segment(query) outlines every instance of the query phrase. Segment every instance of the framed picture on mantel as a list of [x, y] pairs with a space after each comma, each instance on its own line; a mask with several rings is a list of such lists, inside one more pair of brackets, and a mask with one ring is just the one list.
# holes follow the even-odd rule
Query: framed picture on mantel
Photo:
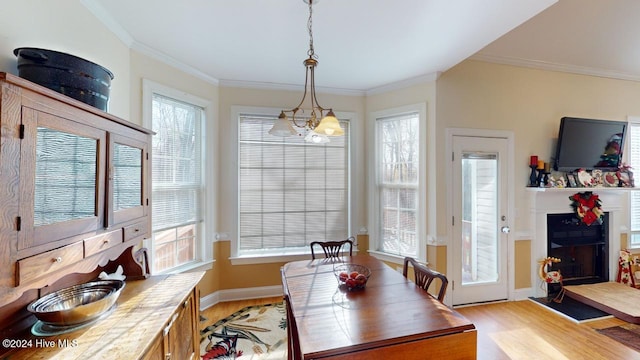
[[576, 179], [575, 175], [571, 173], [568, 173], [566, 174], [568, 187], [574, 188], [579, 187]]

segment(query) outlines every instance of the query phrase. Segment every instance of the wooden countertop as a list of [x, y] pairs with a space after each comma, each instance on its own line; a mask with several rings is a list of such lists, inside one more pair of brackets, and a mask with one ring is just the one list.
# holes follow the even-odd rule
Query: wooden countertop
[[640, 308], [638, 305], [640, 298], [640, 290], [633, 287], [616, 282], [603, 282], [601, 283], [564, 286], [564, 290], [566, 291], [566, 295], [579, 301], [598, 309], [613, 315], [616, 317], [631, 323], [640, 324]]
[[30, 334], [24, 336], [20, 349], [6, 355], [2, 360], [27, 359], [57, 359], [61, 360], [112, 359], [136, 359], [150, 348], [157, 336], [162, 336], [162, 331], [179, 305], [189, 296], [190, 292], [202, 278], [205, 272], [195, 272], [172, 275], [153, 276], [145, 280], [128, 281], [118, 300], [116, 309], [107, 317], [86, 328], [60, 335], [40, 338]]

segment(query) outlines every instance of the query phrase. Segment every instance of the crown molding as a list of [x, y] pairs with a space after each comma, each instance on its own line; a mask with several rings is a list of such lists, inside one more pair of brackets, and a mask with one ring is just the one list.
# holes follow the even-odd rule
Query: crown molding
[[99, 2], [92, 0], [81, 0], [82, 5], [83, 5], [101, 22], [124, 43], [127, 47], [131, 48], [135, 40], [110, 14], [109, 12], [105, 10], [103, 6], [101, 6]]
[[632, 81], [640, 81], [640, 75], [614, 71], [610, 70], [572, 65], [548, 62], [543, 61], [501, 56], [481, 54], [477, 54], [470, 57], [469, 59], [493, 63], [544, 70], [592, 76]]
[[[246, 81], [232, 80], [220, 80], [220, 86], [223, 87], [246, 88], [253, 89], [272, 90], [293, 91], [304, 91], [304, 85], [298, 85], [273, 83]], [[359, 90], [355, 90], [339, 88], [321, 87], [316, 86], [315, 88], [317, 93], [352, 96], [364, 96], [366, 92]]]
[[[431, 73], [387, 84], [367, 90], [353, 90], [340, 88], [316, 87], [316, 91], [319, 93], [354, 96], [367, 96], [384, 93], [396, 90], [407, 88], [411, 86], [433, 82], [437, 80], [441, 74], [441, 72]], [[228, 87], [249, 88], [257, 89], [274, 90], [300, 91], [304, 91], [304, 86], [298, 85], [271, 83], [243, 81], [227, 80], [220, 80], [220, 85]]]
[[[92, 0], [81, 0], [81, 3], [118, 38], [128, 47], [152, 58], [212, 84], [227, 87], [246, 88], [268, 90], [303, 91], [305, 86], [299, 85], [246, 81], [228, 80], [220, 80], [211, 76], [172, 57], [137, 41], [101, 6], [99, 2]], [[436, 81], [442, 72], [437, 72], [423, 75], [387, 84], [367, 90], [363, 90], [323, 87], [316, 87], [316, 91], [320, 93], [351, 96], [366, 96], [388, 92], [401, 89], [420, 84]]]
[[402, 80], [377, 87], [367, 90], [366, 93], [367, 96], [379, 94], [402, 89], [412, 86], [436, 81], [440, 76], [442, 72], [435, 72], [407, 79]]
[[215, 78], [177, 60], [169, 56], [143, 44], [135, 40], [97, 1], [89, 0], [81, 0], [81, 2], [89, 11], [113, 33], [129, 48], [137, 51], [186, 73], [194, 76], [212, 84], [218, 85], [219, 81]]
[[150, 57], [173, 67], [183, 72], [191, 75], [217, 86], [220, 82], [219, 80], [209, 75], [174, 58], [136, 41], [134, 42], [130, 48]]
[[[384, 93], [396, 90], [407, 88], [411, 86], [433, 82], [437, 80], [441, 74], [441, 72], [431, 73], [387, 84], [367, 90], [361, 90], [325, 87], [316, 87], [317, 94], [318, 93], [353, 96], [367, 96]], [[220, 86], [225, 87], [247, 88], [269, 90], [300, 91], [304, 91], [304, 86], [298, 85], [258, 82], [229, 80], [220, 80]]]

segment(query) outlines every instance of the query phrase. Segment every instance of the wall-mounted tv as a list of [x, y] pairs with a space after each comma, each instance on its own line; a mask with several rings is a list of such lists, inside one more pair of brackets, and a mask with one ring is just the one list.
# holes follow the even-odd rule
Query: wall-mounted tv
[[563, 117], [560, 124], [556, 153], [554, 168], [559, 171], [574, 171], [581, 168], [588, 170], [599, 169], [604, 170], [617, 170], [621, 163], [623, 146], [628, 123], [623, 121], [616, 121]]

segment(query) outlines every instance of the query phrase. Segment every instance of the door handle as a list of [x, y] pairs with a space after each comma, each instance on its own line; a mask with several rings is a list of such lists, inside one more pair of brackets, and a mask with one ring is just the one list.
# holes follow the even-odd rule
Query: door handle
[[510, 233], [510, 227], [509, 226], [505, 226], [501, 227], [501, 229], [502, 234], [503, 233], [508, 234]]

